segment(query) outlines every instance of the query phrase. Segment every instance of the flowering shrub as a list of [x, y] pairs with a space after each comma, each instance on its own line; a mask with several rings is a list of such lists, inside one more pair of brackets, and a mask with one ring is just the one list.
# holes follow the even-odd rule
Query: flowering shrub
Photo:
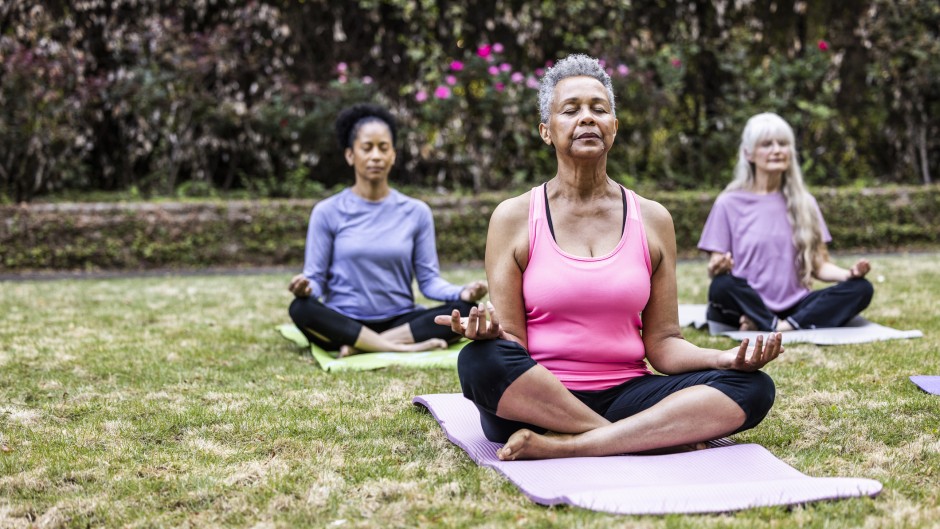
[[0, 14], [0, 148], [0, 203], [57, 193], [123, 191], [141, 195], [212, 195], [223, 192], [265, 196], [310, 196], [347, 184], [352, 178], [332, 135], [332, 123], [339, 110], [352, 102], [373, 101], [387, 105], [402, 121], [397, 184], [453, 190], [521, 189], [552, 176], [555, 156], [537, 135], [536, 83], [545, 65], [576, 50], [601, 57], [613, 78], [620, 129], [608, 163], [609, 175], [625, 183], [657, 189], [720, 187], [728, 180], [741, 129], [748, 116], [765, 110], [781, 113], [796, 129], [808, 182], [828, 184], [931, 181], [940, 169], [940, 72], [938, 68], [940, 12], [931, 0], [863, 0], [858, 9], [829, 12], [807, 1], [771, 12], [752, 2], [727, 4], [673, 0], [637, 5], [620, 1], [523, 3], [511, 11], [494, 2], [405, 0], [186, 2], [113, 0], [66, 3], [11, 2]]

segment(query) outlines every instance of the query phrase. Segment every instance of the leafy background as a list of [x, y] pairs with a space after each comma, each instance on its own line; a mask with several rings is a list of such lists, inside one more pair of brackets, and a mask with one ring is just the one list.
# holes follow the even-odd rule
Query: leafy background
[[390, 106], [402, 122], [397, 185], [456, 192], [517, 189], [546, 178], [553, 165], [551, 152], [538, 140], [534, 81], [548, 64], [575, 51], [602, 58], [615, 80], [621, 134], [610, 160], [610, 176], [632, 186], [671, 190], [720, 187], [728, 178], [743, 121], [753, 113], [769, 110], [782, 114], [797, 130], [805, 172], [810, 185], [860, 186], [931, 183], [940, 164], [940, 6], [934, 0], [848, 0], [844, 2], [692, 0], [566, 2], [491, 0], [275, 0], [238, 2], [231, 0], [102, 0], [29, 2], [16, 0], [0, 5], [0, 203], [92, 196], [102, 192], [134, 197], [287, 197], [324, 195], [349, 180], [330, 128], [338, 109], [354, 101], [373, 100]]

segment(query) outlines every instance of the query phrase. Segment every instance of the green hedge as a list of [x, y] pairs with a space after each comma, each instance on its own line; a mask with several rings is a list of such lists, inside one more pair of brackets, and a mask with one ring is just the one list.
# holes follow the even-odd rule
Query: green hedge
[[[301, 266], [307, 222], [313, 200], [267, 200], [188, 203], [83, 204], [43, 204], [0, 207], [0, 273], [11, 273], [40, 270], [111, 270], [173, 268], [264, 266]], [[940, 247], [940, 186], [879, 189], [814, 189], [833, 237], [833, 251], [869, 252]], [[435, 213], [439, 253], [442, 263], [450, 264], [482, 261], [489, 215], [504, 196], [489, 195], [475, 198], [425, 197]], [[696, 256], [695, 246], [716, 192], [653, 193], [647, 197], [663, 203], [673, 214], [680, 256]]]

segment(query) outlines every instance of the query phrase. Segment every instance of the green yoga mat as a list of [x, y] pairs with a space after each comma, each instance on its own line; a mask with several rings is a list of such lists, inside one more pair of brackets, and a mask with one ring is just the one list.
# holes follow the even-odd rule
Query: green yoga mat
[[449, 349], [424, 352], [376, 352], [359, 354], [342, 358], [336, 358], [334, 353], [326, 352], [314, 344], [310, 344], [306, 338], [294, 324], [283, 324], [276, 328], [281, 335], [299, 346], [304, 348], [309, 347], [314, 358], [322, 369], [329, 372], [348, 370], [373, 370], [393, 366], [405, 366], [417, 368], [456, 368], [458, 353], [468, 341], [462, 341], [452, 345]]

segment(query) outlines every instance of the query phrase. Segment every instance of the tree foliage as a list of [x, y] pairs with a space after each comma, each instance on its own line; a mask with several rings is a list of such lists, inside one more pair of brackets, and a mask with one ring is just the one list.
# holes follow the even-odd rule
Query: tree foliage
[[669, 189], [716, 188], [727, 182], [744, 120], [758, 111], [776, 111], [797, 129], [805, 173], [810, 183], [831, 185], [932, 182], [940, 164], [940, 6], [934, 0], [847, 0], [843, 2], [692, 0], [566, 2], [503, 0], [194, 0], [179, 2], [160, 0], [11, 1], [0, 6], [0, 201], [21, 201], [56, 192], [120, 190], [143, 194], [204, 196], [235, 189], [254, 196], [295, 196], [316, 193], [347, 182], [350, 177], [330, 131], [337, 110], [353, 101], [372, 100], [388, 105], [403, 122], [399, 167], [393, 178], [406, 185], [475, 191], [525, 186], [550, 176], [554, 156], [538, 137], [535, 82], [542, 68], [568, 53], [583, 52], [604, 59], [615, 81], [620, 136], [610, 158], [610, 175], [624, 183]]

